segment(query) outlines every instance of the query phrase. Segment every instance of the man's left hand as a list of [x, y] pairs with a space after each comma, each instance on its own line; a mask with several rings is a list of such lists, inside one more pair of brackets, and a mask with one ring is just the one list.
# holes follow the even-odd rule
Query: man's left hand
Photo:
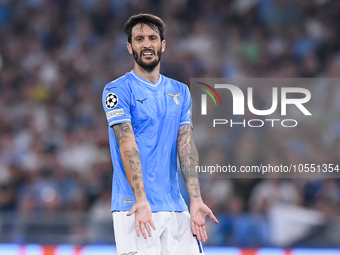
[[202, 240], [204, 243], [208, 238], [206, 233], [205, 224], [205, 220], [206, 216], [209, 216], [213, 222], [217, 224], [218, 222], [217, 218], [214, 215], [208, 206], [204, 204], [202, 200], [198, 201], [191, 201], [190, 204], [191, 223], [191, 227], [193, 234], [197, 236], [198, 240]]

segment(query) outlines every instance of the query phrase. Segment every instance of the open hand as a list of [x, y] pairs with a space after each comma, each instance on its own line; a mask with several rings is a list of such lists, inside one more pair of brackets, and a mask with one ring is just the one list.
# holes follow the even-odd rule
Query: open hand
[[198, 240], [202, 240], [204, 243], [208, 238], [206, 233], [205, 224], [205, 220], [206, 216], [209, 216], [214, 223], [218, 223], [218, 221], [208, 206], [206, 205], [201, 201], [197, 202], [191, 202], [190, 205], [191, 222], [191, 226], [193, 234], [197, 236]]
[[141, 201], [143, 202], [138, 202], [132, 206], [131, 210], [127, 213], [127, 216], [131, 216], [134, 212], [135, 216], [135, 228], [137, 236], [139, 237], [141, 231], [144, 238], [147, 239], [147, 236], [146, 231], [148, 234], [150, 238], [151, 236], [151, 230], [149, 225], [149, 223], [154, 230], [156, 229], [154, 224], [152, 220], [152, 214], [150, 204], [146, 201]]

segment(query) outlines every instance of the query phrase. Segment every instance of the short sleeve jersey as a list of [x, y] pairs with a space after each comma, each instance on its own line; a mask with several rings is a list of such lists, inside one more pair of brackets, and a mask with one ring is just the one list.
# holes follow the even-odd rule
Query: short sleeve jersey
[[162, 211], [188, 211], [187, 207], [179, 191], [177, 169], [177, 137], [180, 125], [191, 125], [191, 97], [188, 87], [184, 84], [161, 75], [156, 83], [152, 83], [138, 76], [135, 72], [131, 71], [123, 76], [107, 84], [104, 89], [102, 97], [103, 106], [108, 124], [111, 156], [114, 170], [112, 188], [112, 211], [129, 211], [135, 202], [134, 194], [125, 174], [118, 144], [112, 126], [124, 122], [131, 122], [140, 156], [145, 192], [153, 212]]

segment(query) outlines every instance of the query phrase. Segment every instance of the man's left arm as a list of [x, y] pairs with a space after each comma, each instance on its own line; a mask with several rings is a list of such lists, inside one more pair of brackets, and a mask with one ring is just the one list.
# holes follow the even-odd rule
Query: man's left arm
[[218, 221], [211, 211], [208, 206], [203, 203], [200, 192], [198, 173], [195, 170], [198, 165], [199, 159], [198, 152], [194, 143], [192, 135], [192, 129], [190, 125], [183, 125], [179, 127], [179, 131], [177, 141], [177, 146], [179, 159], [182, 173], [188, 193], [189, 193], [190, 201], [191, 227], [193, 233], [197, 236], [198, 240], [207, 241], [207, 236], [205, 228], [205, 217], [209, 216], [213, 222], [218, 223]]

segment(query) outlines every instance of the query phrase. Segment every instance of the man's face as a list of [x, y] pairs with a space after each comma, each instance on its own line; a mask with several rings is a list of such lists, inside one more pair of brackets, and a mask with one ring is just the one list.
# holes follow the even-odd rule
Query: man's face
[[164, 40], [161, 42], [160, 36], [157, 30], [153, 30], [150, 26], [143, 24], [138, 24], [132, 28], [132, 32], [131, 43], [126, 44], [129, 51], [133, 55], [136, 63], [140, 66], [146, 71], [149, 72], [153, 71], [160, 61], [162, 52], [164, 52], [165, 48], [165, 42]]

